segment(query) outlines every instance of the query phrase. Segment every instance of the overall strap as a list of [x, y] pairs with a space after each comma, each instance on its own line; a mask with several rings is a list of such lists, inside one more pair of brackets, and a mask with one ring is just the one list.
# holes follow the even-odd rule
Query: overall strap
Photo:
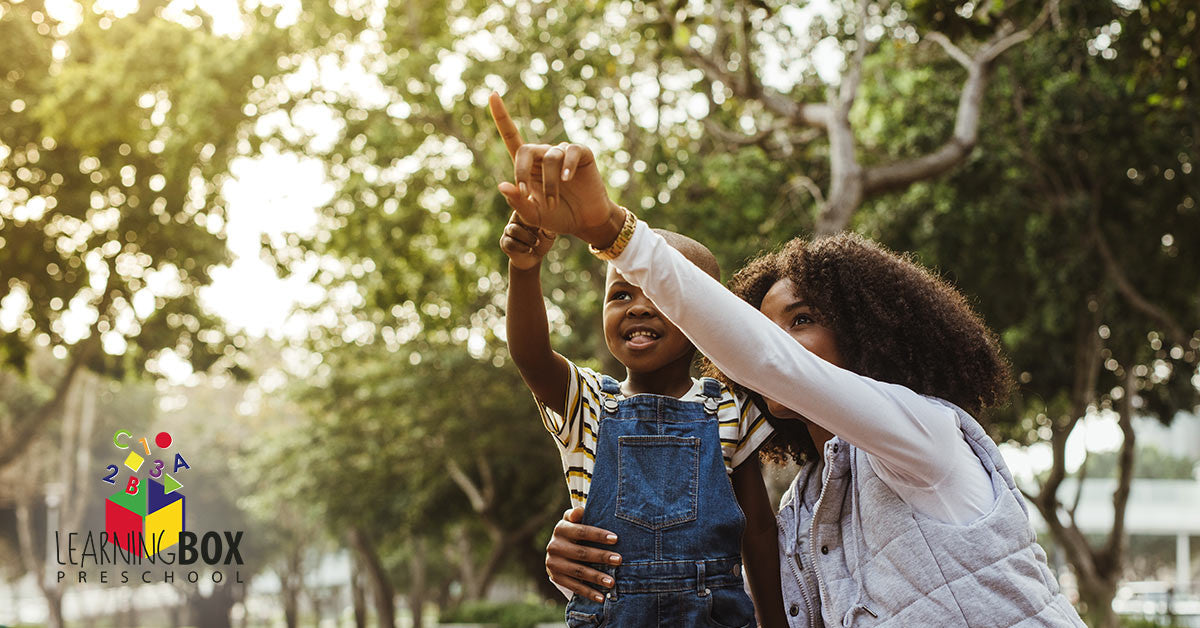
[[620, 387], [619, 382], [607, 374], [601, 376], [601, 387], [603, 392], [612, 395], [620, 395]]
[[703, 386], [702, 394], [705, 398], [704, 403], [704, 410], [711, 416], [715, 416], [720, 405], [721, 395], [721, 384], [718, 380], [709, 377], [705, 377], [701, 379]]
[[719, 400], [721, 399], [721, 392], [722, 384], [717, 380], [710, 377], [703, 377], [701, 380], [703, 387], [702, 394], [706, 397]]

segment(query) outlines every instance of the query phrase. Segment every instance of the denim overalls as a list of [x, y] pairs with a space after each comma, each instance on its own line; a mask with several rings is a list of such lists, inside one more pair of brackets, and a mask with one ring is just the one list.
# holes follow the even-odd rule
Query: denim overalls
[[604, 414], [599, 422], [594, 471], [582, 523], [607, 529], [618, 535], [618, 544], [605, 547], [623, 555], [621, 566], [591, 565], [613, 576], [615, 583], [602, 604], [576, 594], [567, 606], [567, 625], [573, 628], [591, 627], [622, 628], [635, 627], [674, 628], [697, 626], [740, 628], [755, 626], [754, 605], [744, 590], [741, 572], [741, 542], [746, 519], [737, 503], [723, 461], [717, 416], [721, 384], [712, 378], [703, 378], [704, 403], [644, 393], [618, 401], [619, 385], [613, 377], [602, 376]]

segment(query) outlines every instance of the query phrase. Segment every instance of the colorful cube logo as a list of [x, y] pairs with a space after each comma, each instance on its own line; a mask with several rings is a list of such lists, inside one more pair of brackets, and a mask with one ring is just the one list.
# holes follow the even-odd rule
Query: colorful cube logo
[[185, 520], [185, 496], [175, 491], [181, 486], [169, 476], [165, 475], [169, 489], [163, 484], [148, 478], [138, 486], [134, 494], [120, 491], [108, 497], [105, 506], [105, 529], [114, 543], [126, 551], [141, 557], [143, 548], [151, 555], [178, 543], [180, 532], [184, 530]]

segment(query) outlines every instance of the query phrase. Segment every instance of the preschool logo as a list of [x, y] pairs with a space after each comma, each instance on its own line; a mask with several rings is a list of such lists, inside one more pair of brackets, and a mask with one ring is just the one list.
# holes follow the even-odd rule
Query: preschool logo
[[[244, 564], [238, 548], [243, 531], [206, 532], [201, 536], [187, 529], [187, 501], [181, 480], [191, 468], [181, 451], [173, 448], [174, 442], [170, 433], [163, 431], [154, 435], [153, 448], [147, 436], [137, 439], [127, 430], [117, 430], [111, 441], [121, 459], [121, 465], [108, 464], [99, 480], [118, 489], [105, 497], [104, 528], [101, 532], [56, 532], [58, 581], [66, 580], [69, 570], [79, 583], [89, 582], [89, 567], [93, 567], [91, 581], [102, 584], [130, 582], [132, 578], [145, 583], [160, 582], [173, 583], [176, 576], [173, 565], [190, 566], [200, 563], [212, 567]], [[227, 576], [219, 567], [206, 576], [214, 583], [221, 583]], [[180, 578], [196, 584], [201, 572], [192, 570], [180, 574]], [[123, 569], [111, 574], [108, 565], [145, 566], [143, 571]], [[240, 571], [233, 571], [233, 582], [242, 583]], [[169, 568], [149, 569], [162, 564]]]
[[[107, 497], [105, 504], [105, 530], [111, 543], [138, 556], [152, 556], [179, 543], [181, 533], [185, 531], [186, 498], [179, 490], [184, 486], [172, 475], [191, 468], [180, 452], [174, 453], [172, 473], [166, 473], [164, 459], [158, 458], [147, 464], [149, 458], [155, 456], [145, 436], [136, 442], [146, 454], [145, 458], [130, 446], [131, 434], [123, 429], [114, 434], [113, 443], [118, 449], [130, 450], [122, 465], [129, 471], [123, 489]], [[106, 466], [108, 473], [101, 479], [107, 483], [116, 485], [122, 471], [116, 464]], [[171, 435], [164, 431], [155, 436], [154, 444], [160, 450], [167, 450], [173, 443]], [[146, 471], [144, 476], [137, 475], [144, 467]], [[160, 453], [165, 458], [171, 457]]]

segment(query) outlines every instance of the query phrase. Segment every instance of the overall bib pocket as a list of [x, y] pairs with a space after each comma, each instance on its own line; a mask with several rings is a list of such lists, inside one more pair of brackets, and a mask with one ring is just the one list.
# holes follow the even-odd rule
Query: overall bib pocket
[[697, 515], [700, 439], [693, 437], [628, 435], [618, 437], [617, 517], [652, 530], [657, 530], [696, 520]]

